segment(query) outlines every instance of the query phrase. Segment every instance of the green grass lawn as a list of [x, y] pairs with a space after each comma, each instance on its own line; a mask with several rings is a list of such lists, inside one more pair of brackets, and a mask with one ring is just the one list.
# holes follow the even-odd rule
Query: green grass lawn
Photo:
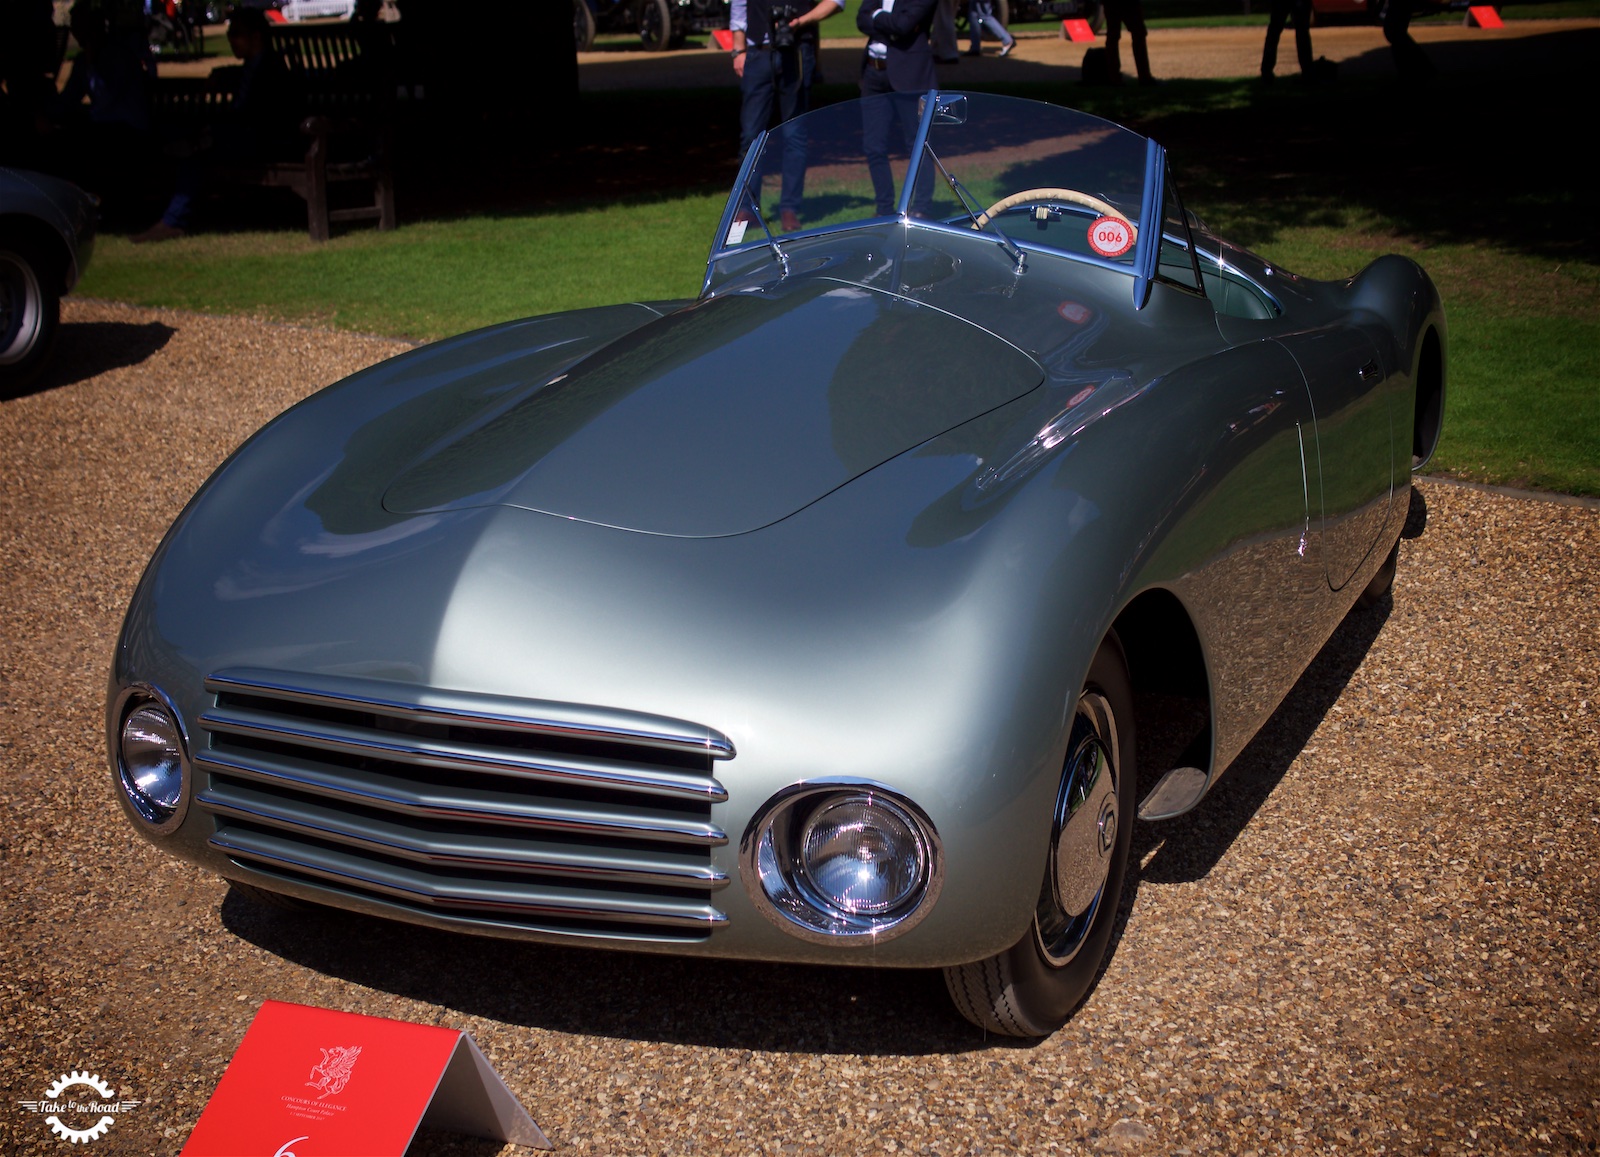
[[646, 202], [516, 216], [477, 217], [410, 224], [388, 233], [359, 229], [321, 245], [310, 242], [302, 231], [201, 235], [155, 246], [136, 246], [118, 235], [102, 238], [79, 293], [138, 304], [260, 316], [417, 339], [433, 339], [511, 318], [620, 301], [693, 297], [699, 291], [707, 250], [726, 196], [701, 194]]
[[1428, 246], [1389, 232], [1384, 221], [1369, 219], [1341, 228], [1325, 224], [1296, 231], [1263, 248], [1263, 254], [1290, 268], [1315, 276], [1342, 277], [1383, 252], [1403, 252], [1430, 270], [1445, 302], [1449, 332], [1449, 388], [1444, 436], [1430, 470], [1472, 480], [1600, 497], [1600, 410], [1595, 383], [1600, 382], [1600, 269], [1591, 264], [1556, 262], [1477, 245], [1455, 244]]

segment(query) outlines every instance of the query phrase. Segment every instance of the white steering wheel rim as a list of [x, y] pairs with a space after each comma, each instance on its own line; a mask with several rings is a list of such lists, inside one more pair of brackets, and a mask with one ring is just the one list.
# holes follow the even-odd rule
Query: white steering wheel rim
[[1081, 191], [1056, 187], [1042, 187], [1021, 191], [1011, 194], [992, 205], [975, 219], [974, 228], [980, 228], [995, 216], [1018, 205], [1033, 202], [1063, 201], [1080, 205], [1121, 222], [1129, 228], [1132, 239], [1137, 240], [1137, 229], [1128, 219], [1106, 201]]

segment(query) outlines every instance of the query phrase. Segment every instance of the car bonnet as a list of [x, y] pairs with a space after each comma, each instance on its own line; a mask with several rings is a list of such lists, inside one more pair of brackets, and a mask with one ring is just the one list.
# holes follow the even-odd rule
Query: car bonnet
[[948, 313], [889, 294], [827, 279], [705, 300], [636, 329], [548, 380], [507, 382], [491, 404], [441, 436], [394, 477], [382, 502], [394, 514], [499, 504], [639, 532], [694, 537], [724, 536], [753, 530], [783, 518], [883, 462], [1035, 388], [1044, 377], [1038, 362], [1009, 343]]

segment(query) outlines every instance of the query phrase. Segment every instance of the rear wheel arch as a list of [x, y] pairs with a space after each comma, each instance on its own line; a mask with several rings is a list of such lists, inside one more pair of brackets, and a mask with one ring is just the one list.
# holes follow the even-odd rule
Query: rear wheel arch
[[59, 296], [66, 294], [71, 287], [68, 283], [73, 256], [59, 233], [32, 216], [0, 214], [0, 248], [21, 252], [34, 263], [36, 272], [49, 289]]
[[1445, 399], [1445, 364], [1443, 342], [1437, 329], [1429, 325], [1419, 342], [1414, 381], [1414, 407], [1411, 454], [1411, 468], [1416, 471], [1432, 458], [1441, 436]]
[[1136, 597], [1119, 614], [1112, 628], [1122, 644], [1134, 695], [1134, 722], [1140, 736], [1138, 798], [1142, 801], [1168, 771], [1180, 766], [1196, 766], [1210, 775], [1212, 699], [1204, 650], [1189, 612], [1177, 595], [1163, 588], [1153, 588]]

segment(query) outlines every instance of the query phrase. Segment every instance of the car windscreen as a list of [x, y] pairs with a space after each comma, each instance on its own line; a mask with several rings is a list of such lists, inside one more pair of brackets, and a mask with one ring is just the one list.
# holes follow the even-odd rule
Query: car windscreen
[[[1002, 232], [1021, 244], [1042, 246], [1117, 264], [1132, 264], [1146, 177], [1146, 139], [1098, 117], [1038, 102], [987, 94], [888, 94], [822, 108], [772, 129], [749, 164], [729, 208], [718, 249], [763, 242], [793, 229], [812, 230], [907, 213], [913, 218]], [[929, 121], [926, 142], [912, 165], [913, 150], [924, 120]]]

